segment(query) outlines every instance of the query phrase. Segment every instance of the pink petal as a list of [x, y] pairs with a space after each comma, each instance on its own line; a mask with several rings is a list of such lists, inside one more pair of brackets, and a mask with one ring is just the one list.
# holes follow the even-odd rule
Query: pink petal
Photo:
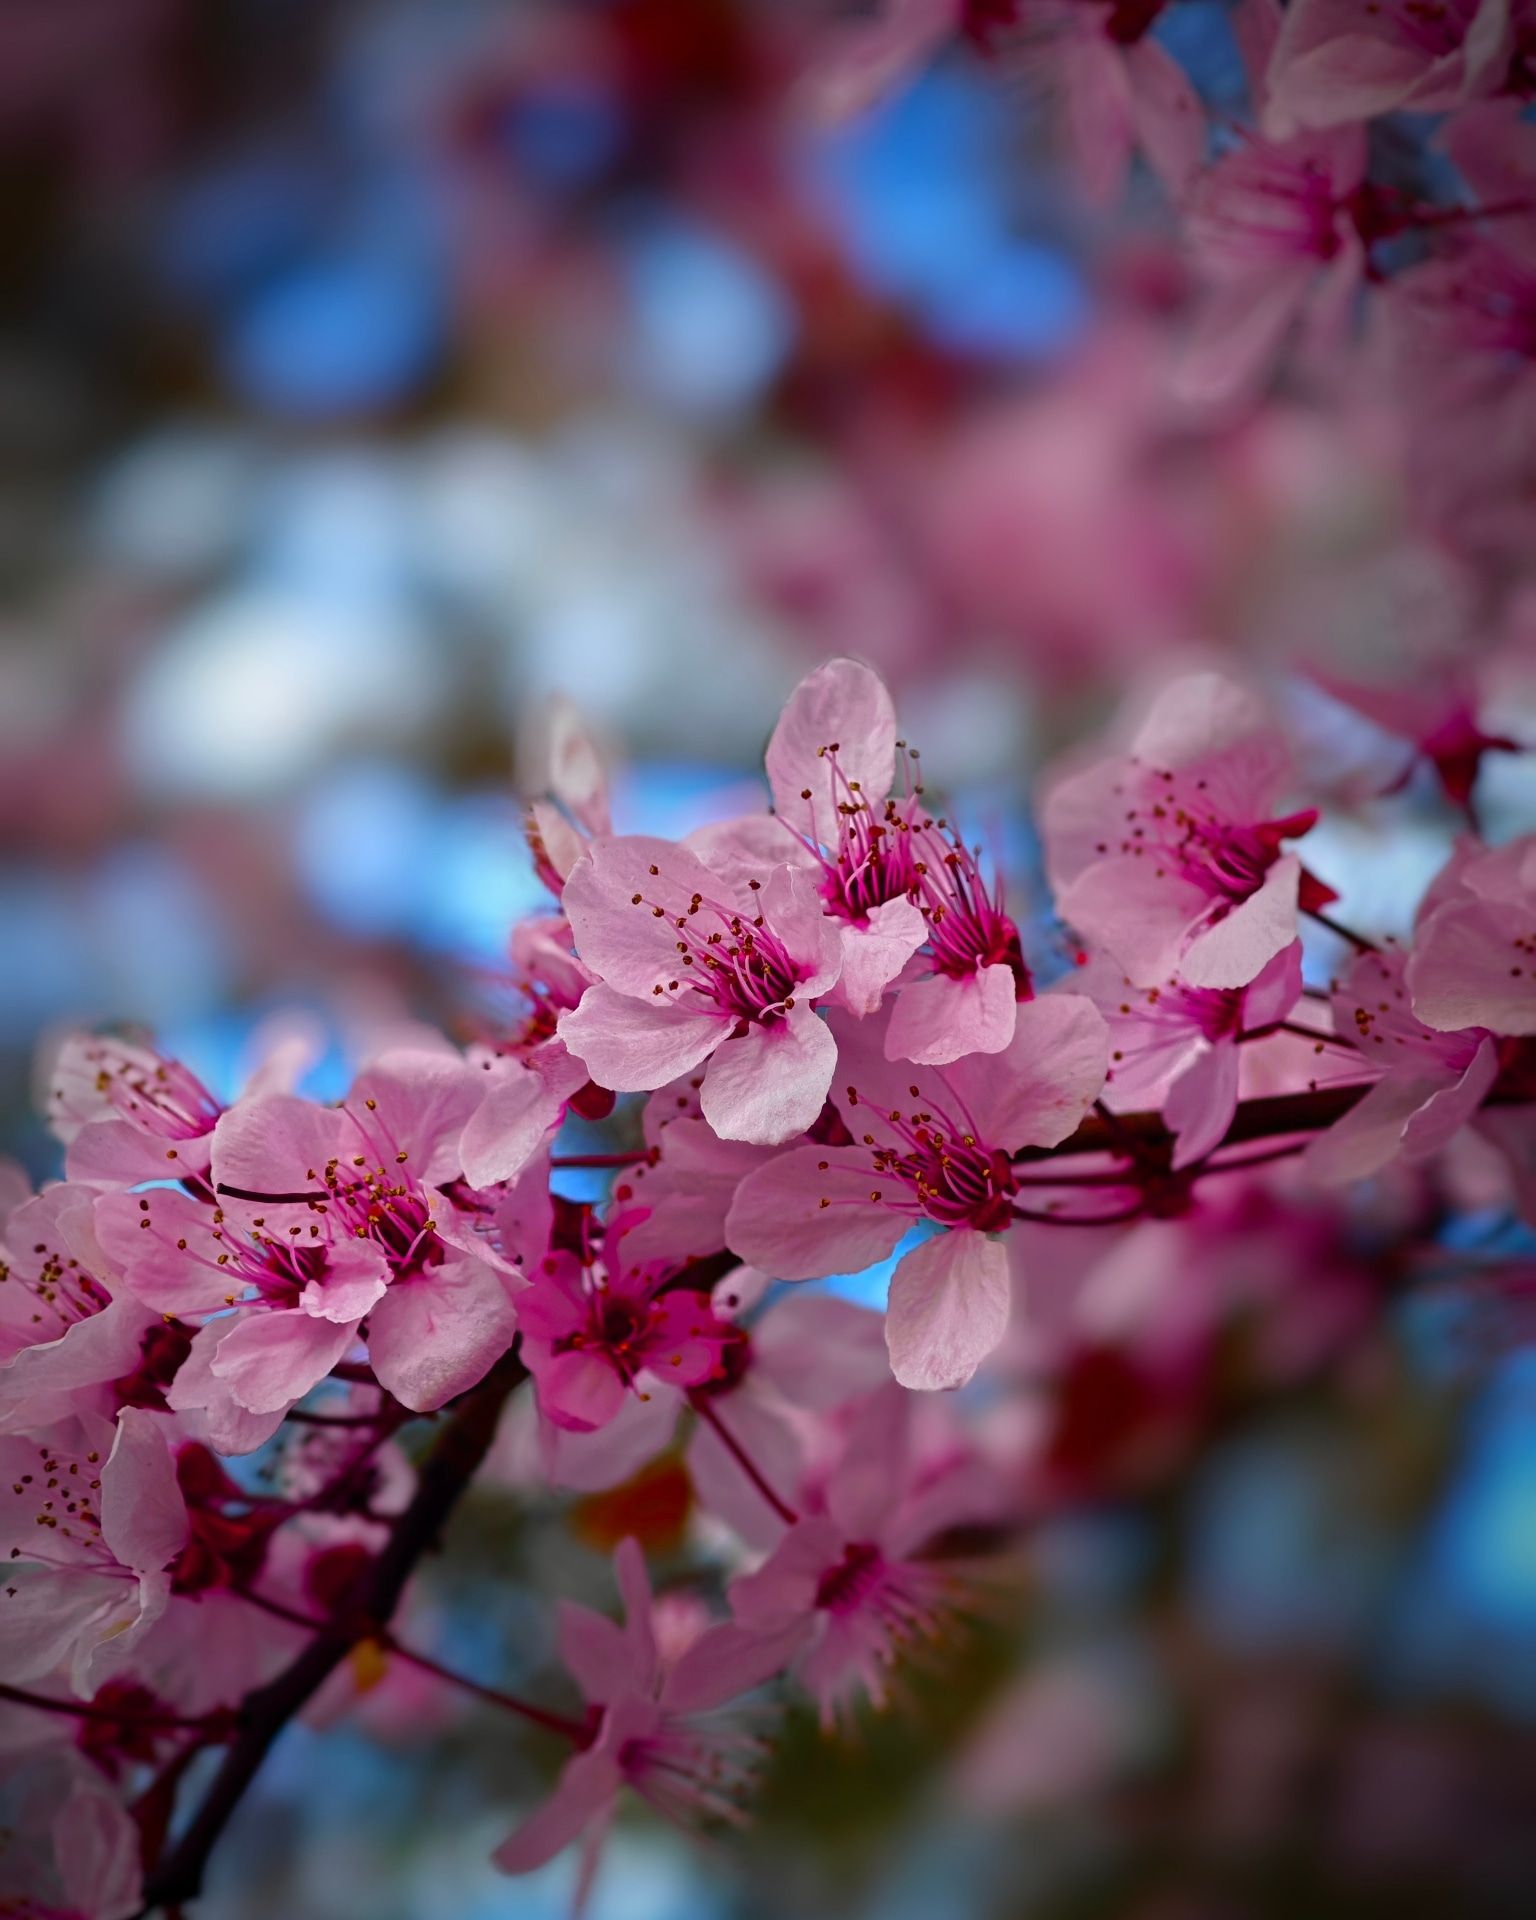
[[565, 1103], [588, 1078], [588, 1069], [558, 1040], [540, 1047], [529, 1060], [510, 1058], [495, 1061], [484, 1075], [483, 1097], [463, 1130], [458, 1152], [464, 1176], [472, 1187], [481, 1188], [514, 1179], [526, 1167], [563, 1114]]
[[4, 1596], [4, 1636], [0, 1651], [0, 1675], [18, 1685], [49, 1677], [89, 1647], [112, 1623], [112, 1608], [132, 1598], [132, 1584], [117, 1578], [94, 1578], [75, 1569], [53, 1573], [35, 1573], [14, 1582], [15, 1591]]
[[286, 1410], [312, 1388], [345, 1355], [356, 1335], [356, 1327], [316, 1318], [299, 1309], [256, 1313], [238, 1321], [223, 1335], [210, 1362], [210, 1372], [227, 1387], [247, 1410], [258, 1414]]
[[1205, 1047], [1172, 1084], [1163, 1103], [1163, 1121], [1178, 1138], [1171, 1165], [1177, 1170], [1194, 1163], [1220, 1143], [1232, 1121], [1237, 1106], [1240, 1062], [1238, 1047], [1230, 1042], [1219, 1042]]
[[[848, 803], [854, 782], [870, 805], [879, 808], [891, 790], [895, 774], [896, 717], [890, 695], [877, 673], [845, 657], [827, 662], [801, 681], [784, 708], [766, 750], [766, 765], [776, 812], [795, 829], [825, 846], [836, 848], [839, 838], [839, 805]], [[837, 744], [835, 758], [822, 750]], [[810, 800], [800, 797], [809, 788]]]
[[606, 1425], [619, 1411], [627, 1398], [625, 1385], [606, 1358], [600, 1353], [571, 1350], [551, 1357], [534, 1368], [540, 1412], [558, 1427], [578, 1432], [592, 1432]]
[[828, 1411], [873, 1391], [887, 1379], [889, 1370], [881, 1314], [829, 1295], [799, 1294], [779, 1300], [752, 1326], [753, 1366], [793, 1405]]
[[1287, 1017], [1291, 1013], [1300, 997], [1303, 985], [1301, 942], [1297, 940], [1281, 950], [1259, 973], [1248, 986], [1243, 1002], [1243, 1025], [1246, 1030], [1261, 1029]]
[[900, 987], [894, 1002], [885, 1040], [887, 1058], [927, 1065], [947, 1064], [972, 1053], [997, 1054], [1007, 1047], [1015, 1032], [1016, 984], [1010, 967], [995, 963], [961, 979], [940, 974]]
[[602, 1704], [624, 1696], [635, 1684], [630, 1642], [622, 1628], [612, 1620], [579, 1603], [563, 1600], [556, 1604], [557, 1638], [560, 1661], [576, 1680], [587, 1702]]
[[97, 1200], [95, 1224], [99, 1241], [135, 1297], [147, 1306], [165, 1314], [194, 1314], [222, 1309], [239, 1286], [217, 1262], [225, 1249], [208, 1207], [176, 1189], [157, 1188], [145, 1193], [109, 1192]]
[[951, 1071], [951, 1083], [962, 1091], [970, 1114], [987, 1144], [1012, 1150], [1025, 1146], [1055, 1146], [1075, 1129], [1104, 1087], [1108, 1066], [1108, 1028], [1098, 1008], [1083, 995], [1054, 991], [1017, 1006], [1015, 1032], [1003, 1054], [961, 1062]]
[[371, 1313], [368, 1322], [368, 1354], [381, 1384], [414, 1412], [430, 1412], [477, 1383], [510, 1346], [516, 1331], [516, 1310], [504, 1279], [493, 1267], [471, 1257], [455, 1255], [407, 1279], [396, 1279]]
[[163, 1417], [129, 1407], [118, 1415], [117, 1434], [102, 1473], [100, 1518], [102, 1538], [119, 1563], [138, 1572], [157, 1573], [169, 1567], [190, 1536], [187, 1512], [167, 1442], [172, 1424]]
[[559, 1016], [558, 1031], [560, 1038], [598, 1084], [616, 1091], [651, 1090], [694, 1068], [719, 1044], [728, 1026], [712, 1012], [698, 1012], [658, 1000], [647, 1003], [600, 983], [588, 988], [578, 1007]]
[[369, 1241], [353, 1239], [336, 1242], [328, 1249], [323, 1277], [307, 1282], [300, 1295], [300, 1305], [306, 1313], [334, 1322], [355, 1326], [383, 1296], [390, 1279], [390, 1267], [381, 1249]]
[[696, 894], [717, 902], [725, 891], [725, 882], [684, 846], [647, 835], [605, 836], [594, 840], [567, 880], [562, 901], [580, 958], [601, 979], [623, 993], [649, 1000], [658, 981], [665, 981], [676, 968], [676, 919], [687, 915]]
[[886, 1335], [895, 1379], [904, 1386], [923, 1391], [962, 1386], [1003, 1337], [1010, 1314], [1009, 1261], [1000, 1242], [967, 1229], [956, 1229], [925, 1242], [904, 1256], [893, 1275], [887, 1306]]
[[527, 1873], [547, 1863], [580, 1836], [585, 1828], [610, 1808], [623, 1778], [612, 1754], [596, 1749], [581, 1753], [566, 1764], [553, 1794], [493, 1853], [493, 1861], [504, 1873]]
[[1192, 939], [1182, 958], [1181, 971], [1190, 985], [1215, 988], [1241, 987], [1251, 982], [1276, 955], [1296, 938], [1300, 862], [1292, 855], [1284, 855], [1273, 864], [1258, 891]]
[[1157, 868], [1152, 857], [1108, 856], [1089, 867], [1060, 892], [1058, 906], [1062, 918], [1086, 937], [1103, 945], [1135, 986], [1153, 986], [1178, 971], [1189, 926], [1207, 906], [1207, 896], [1200, 888], [1176, 874]]
[[370, 1157], [390, 1166], [403, 1151], [410, 1174], [425, 1185], [438, 1185], [460, 1175], [459, 1141], [483, 1096], [482, 1075], [456, 1053], [398, 1050], [377, 1057], [357, 1076], [346, 1105]]
[[614, 1568], [625, 1611], [624, 1630], [630, 1646], [634, 1693], [646, 1696], [652, 1695], [657, 1663], [657, 1655], [653, 1629], [651, 1588], [643, 1554], [634, 1537], [626, 1537], [614, 1551]]
[[1451, 902], [1435, 910], [1417, 932], [1406, 972], [1415, 1014], [1427, 1025], [1444, 1032], [1482, 1026], [1502, 1035], [1524, 1036], [1536, 1033], [1536, 966], [1527, 952], [1513, 943], [1527, 935], [1531, 916], [1503, 902]]
[[885, 990], [927, 936], [927, 928], [919, 909], [904, 896], [874, 907], [863, 924], [846, 925], [841, 929], [842, 967], [831, 1001], [860, 1016], [877, 1012]]
[[190, 1352], [181, 1364], [166, 1396], [169, 1407], [182, 1416], [189, 1435], [203, 1441], [217, 1452], [235, 1456], [253, 1452], [271, 1438], [287, 1414], [286, 1403], [264, 1413], [254, 1414], [237, 1400], [229, 1384], [212, 1373], [212, 1363], [232, 1324], [227, 1318], [211, 1322], [194, 1336]]
[[711, 1056], [700, 1097], [703, 1114], [720, 1138], [770, 1146], [788, 1140], [813, 1124], [825, 1103], [837, 1061], [837, 1044], [826, 1024], [807, 1006], [798, 1002], [785, 1017], [755, 1022], [744, 1036], [725, 1040]]
[[742, 1181], [726, 1220], [726, 1238], [731, 1249], [750, 1264], [787, 1281], [816, 1278], [839, 1272], [858, 1272], [890, 1254], [908, 1225], [906, 1217], [872, 1200], [870, 1169], [832, 1147], [806, 1146], [779, 1155]]
[[707, 1629], [680, 1657], [663, 1684], [662, 1703], [669, 1712], [684, 1714], [709, 1712], [758, 1687], [785, 1668], [804, 1639], [810, 1621], [795, 1620], [765, 1632], [729, 1622]]
[[89, 1779], [77, 1782], [52, 1821], [53, 1844], [64, 1895], [71, 1908], [96, 1920], [129, 1920], [144, 1910], [139, 1828], [128, 1809], [101, 1780]]

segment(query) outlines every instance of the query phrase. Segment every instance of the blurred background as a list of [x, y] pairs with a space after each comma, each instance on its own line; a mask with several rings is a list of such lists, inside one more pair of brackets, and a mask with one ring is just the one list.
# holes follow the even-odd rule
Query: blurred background
[[[1150, 178], [1095, 206], [1060, 160], [1049, 100], [979, 46], [959, 42], [853, 120], [830, 120], [811, 83], [837, 8], [801, 0], [15, 0], [0, 19], [0, 262], [7, 321], [0, 353], [0, 1145], [42, 1177], [59, 1162], [30, 1105], [36, 1049], [80, 1019], [146, 1024], [218, 1088], [234, 1086], [262, 1022], [302, 1007], [326, 1025], [336, 1080], [363, 1025], [408, 1009], [467, 1037], [491, 1019], [511, 922], [541, 901], [521, 843], [519, 791], [538, 784], [537, 716], [551, 693], [570, 693], [614, 752], [618, 825], [672, 833], [743, 806], [783, 695], [828, 653], [858, 653], [889, 676], [934, 783], [958, 792], [1015, 872], [1021, 914], [1048, 946], [1025, 809], [1042, 766], [1171, 665], [1232, 657], [1262, 676], [1322, 664], [1361, 679], [1471, 670], [1497, 729], [1536, 740], [1529, 516], [1489, 527], [1417, 489], [1390, 391], [1354, 370], [1287, 378], [1262, 400], [1195, 409], [1172, 379], [1192, 290], [1173, 221]], [[907, 1716], [876, 1721], [852, 1755], [798, 1730], [742, 1863], [637, 1820], [619, 1831], [594, 1920], [817, 1914], [1133, 1915], [1139, 1920], [1532, 1912], [1536, 1897], [1536, 1375], [1526, 1353], [1525, 1238], [1472, 1206], [1409, 1287], [1367, 1232], [1348, 1255], [1370, 1305], [1277, 1374], [1243, 1356], [1253, 1305], [1218, 1316], [1209, 1398], [1175, 1432], [1125, 1352], [1083, 1353], [1052, 1415], [1091, 1492], [1031, 1549], [1028, 1621], [993, 1622]], [[539, 1769], [493, 1724], [381, 1706], [372, 1726], [290, 1733], [200, 1912], [419, 1920], [564, 1912], [571, 1864], [507, 1884], [481, 1863]], [[488, 1498], [440, 1578], [460, 1642], [548, 1656], [536, 1593], [480, 1618], [491, 1563], [603, 1601], [602, 1515], [514, 1514]], [[1390, 803], [1352, 803], [1313, 863], [1381, 925], [1402, 925], [1456, 822], [1414, 782]], [[1218, 116], [1243, 102], [1226, 7], [1187, 0], [1158, 22]], [[1536, 826], [1528, 773], [1490, 760], [1478, 799], [1495, 837]]]

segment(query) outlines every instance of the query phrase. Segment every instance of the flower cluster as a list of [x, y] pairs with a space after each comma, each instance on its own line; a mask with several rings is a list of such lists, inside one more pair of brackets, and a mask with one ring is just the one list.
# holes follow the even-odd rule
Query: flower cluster
[[[1257, 1364], [1287, 1375], [1333, 1353], [1371, 1307], [1327, 1210], [1330, 1188], [1443, 1159], [1470, 1128], [1500, 1157], [1511, 1206], [1530, 1208], [1536, 1184], [1536, 839], [1458, 842], [1402, 946], [1343, 929], [1301, 849], [1318, 819], [1289, 739], [1253, 692], [1207, 672], [1169, 683], [1116, 751], [1080, 756], [1041, 797], [1058, 926], [1027, 940], [993, 864], [930, 799], [880, 678], [845, 658], [813, 671], [792, 694], [767, 747], [768, 806], [678, 841], [613, 831], [602, 771], [567, 715], [529, 839], [552, 906], [512, 944], [527, 1017], [463, 1051], [418, 1029], [384, 1040], [335, 1104], [306, 1096], [302, 1055], [277, 1048], [230, 1105], [148, 1042], [78, 1034], [54, 1052], [47, 1101], [66, 1176], [35, 1193], [8, 1173], [0, 1271], [0, 1494], [11, 1571], [0, 1602], [0, 1680], [28, 1780], [47, 1783], [51, 1818], [29, 1910], [118, 1919], [195, 1895], [215, 1823], [172, 1817], [190, 1759], [223, 1749], [214, 1795], [272, 1728], [261, 1716], [356, 1706], [368, 1672], [459, 1686], [569, 1743], [560, 1785], [496, 1853], [516, 1873], [584, 1836], [590, 1860], [621, 1789], [682, 1820], [735, 1821], [771, 1747], [764, 1726], [720, 1711], [771, 1682], [806, 1688], [827, 1723], [893, 1697], [914, 1654], [938, 1658], [996, 1579], [975, 1543], [1187, 1445], [1224, 1316], [1240, 1307], [1271, 1329]], [[584, 1703], [571, 1711], [486, 1687], [412, 1642], [416, 1561], [487, 1456], [487, 1471], [622, 1498], [671, 1456], [732, 1553], [722, 1618], [679, 1589], [652, 1599], [640, 1545], [626, 1538], [615, 1558], [626, 1623], [562, 1602], [558, 1651]], [[989, 1419], [986, 1396], [946, 1395], [982, 1370], [1045, 1397], [1027, 1436]], [[884, 1315], [807, 1283], [893, 1261]], [[563, 1153], [569, 1115], [636, 1144]], [[569, 1167], [614, 1170], [599, 1201], [560, 1192]], [[505, 1404], [523, 1383], [520, 1448], [491, 1447]], [[1307, 950], [1340, 964], [1331, 991], [1308, 983]]]

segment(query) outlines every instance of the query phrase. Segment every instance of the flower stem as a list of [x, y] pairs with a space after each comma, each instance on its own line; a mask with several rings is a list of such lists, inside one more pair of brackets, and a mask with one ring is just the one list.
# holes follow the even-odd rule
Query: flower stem
[[735, 1436], [727, 1429], [710, 1400], [704, 1395], [692, 1394], [689, 1401], [696, 1412], [714, 1432], [762, 1497], [786, 1526], [793, 1526], [799, 1519], [799, 1514], [776, 1493]]

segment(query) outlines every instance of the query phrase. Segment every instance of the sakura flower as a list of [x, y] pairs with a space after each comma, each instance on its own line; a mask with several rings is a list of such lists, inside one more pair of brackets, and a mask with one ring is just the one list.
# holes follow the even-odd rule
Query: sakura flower
[[1439, 1151], [1478, 1110], [1498, 1075], [1498, 1051], [1492, 1035], [1478, 1026], [1452, 1032], [1436, 1031], [1414, 1015], [1405, 978], [1406, 956], [1396, 949], [1358, 955], [1334, 996], [1334, 1027], [1355, 1044], [1364, 1065], [1380, 1075], [1362, 1100], [1308, 1146], [1305, 1159], [1317, 1179], [1332, 1183], [1368, 1177], [1399, 1156], [1416, 1161]]
[[153, 1049], [110, 1036], [74, 1034], [64, 1040], [49, 1072], [48, 1117], [52, 1129], [68, 1146], [71, 1179], [117, 1181], [193, 1177], [206, 1172], [212, 1132], [223, 1106], [185, 1066]]
[[485, 1077], [480, 1102], [465, 1125], [459, 1144], [463, 1175], [472, 1187], [488, 1187], [514, 1179], [527, 1167], [583, 1087], [589, 1084], [585, 1067], [571, 1055], [561, 1040], [551, 1038], [535, 1049], [502, 1054], [480, 1053], [478, 1062]]
[[837, 1022], [840, 1064], [835, 1103], [851, 1137], [848, 1146], [803, 1146], [776, 1157], [743, 1181], [727, 1218], [727, 1239], [740, 1258], [782, 1279], [804, 1279], [858, 1270], [888, 1256], [911, 1226], [927, 1221], [945, 1230], [904, 1254], [891, 1282], [885, 1330], [895, 1378], [908, 1387], [929, 1389], [961, 1386], [1002, 1337], [1009, 1312], [1009, 1261], [999, 1238], [1013, 1219], [1012, 1153], [1026, 1145], [1055, 1145], [1073, 1130], [1105, 1083], [1107, 1044], [1105, 1021], [1090, 1001], [1077, 995], [1054, 994], [1020, 1005], [1013, 1040], [1000, 1054], [970, 1056], [946, 1068], [916, 1068], [886, 1059], [884, 1035], [876, 1022]]
[[813, 1007], [837, 982], [842, 961], [835, 929], [825, 920], [809, 876], [781, 865], [739, 885], [713, 871], [686, 848], [640, 835], [596, 839], [571, 874], [563, 897], [582, 959], [599, 977], [575, 1011], [560, 1016], [559, 1036], [599, 1083], [616, 1091], [652, 1090], [707, 1061], [701, 1092], [703, 1114], [722, 1138], [779, 1144], [810, 1125], [822, 1107], [836, 1062], [836, 1043]]
[[517, 1305], [523, 1358], [535, 1378], [541, 1412], [558, 1426], [587, 1432], [604, 1426], [619, 1412], [629, 1391], [687, 1390], [725, 1373], [728, 1350], [743, 1339], [729, 1322], [716, 1317], [708, 1293], [666, 1283], [668, 1270], [630, 1261], [622, 1241], [615, 1242], [612, 1260], [584, 1265], [568, 1253], [551, 1253], [534, 1269]]
[[896, 741], [894, 708], [879, 676], [854, 661], [834, 659], [808, 676], [793, 693], [770, 741], [766, 762], [776, 813], [798, 838], [817, 869], [824, 910], [842, 928], [843, 966], [834, 1001], [860, 1014], [872, 1013], [918, 947], [927, 952], [900, 984], [888, 1035], [893, 1057], [944, 1064], [970, 1052], [996, 1052], [1009, 1044], [1016, 1006], [1033, 992], [1016, 927], [1004, 908], [1000, 889], [987, 883], [977, 858], [945, 821], [927, 813], [920, 788], [897, 794], [897, 749], [901, 746], [903, 779], [918, 760], [915, 751]]
[[1177, 972], [1190, 987], [1245, 987], [1296, 937], [1298, 909], [1318, 909], [1334, 897], [1282, 845], [1310, 830], [1318, 816], [1311, 810], [1276, 816], [1273, 809], [1290, 776], [1290, 759], [1281, 735], [1252, 696], [1214, 673], [1181, 678], [1165, 689], [1135, 736], [1130, 753], [1062, 779], [1046, 797], [1043, 821], [1048, 864], [1061, 916], [1115, 957], [1134, 984], [1149, 988]]
[[1160, 1106], [1166, 1126], [1178, 1137], [1171, 1163], [1176, 1171], [1200, 1159], [1221, 1142], [1237, 1109], [1243, 1041], [1281, 1022], [1294, 1007], [1302, 988], [1300, 942], [1293, 942], [1267, 963], [1253, 981], [1243, 987], [1195, 988], [1176, 976], [1151, 988], [1134, 987], [1115, 967], [1091, 964], [1073, 976], [1072, 986], [1092, 996], [1109, 1023], [1110, 1064], [1107, 1092], [1111, 1106]]
[[1502, 1037], [1536, 1035], [1536, 836], [1528, 835], [1495, 850], [1466, 849], [1426, 900], [1406, 968], [1413, 1013], [1427, 1027], [1454, 1037], [1467, 1028], [1484, 1028]]
[[735, 1620], [761, 1633], [803, 1625], [805, 1640], [793, 1669], [817, 1699], [824, 1724], [830, 1725], [862, 1697], [882, 1706], [887, 1699], [889, 1670], [920, 1642], [937, 1638], [945, 1624], [966, 1605], [967, 1589], [952, 1565], [923, 1553], [937, 1535], [979, 1517], [985, 1505], [974, 1475], [960, 1469], [947, 1474], [933, 1487], [919, 1484], [910, 1440], [911, 1404], [908, 1395], [889, 1383], [864, 1406], [822, 1491], [822, 1510], [794, 1520], [760, 1568], [731, 1582], [728, 1596]]
[[14, 1770], [0, 1807], [4, 1836], [0, 1870], [4, 1878], [6, 1911], [18, 1920], [132, 1920], [144, 1910], [139, 1825], [106, 1780], [84, 1758], [54, 1746], [51, 1751], [27, 1754], [25, 1766]]
[[1203, 297], [1180, 376], [1182, 389], [1193, 401], [1223, 401], [1252, 387], [1268, 372], [1289, 334], [1302, 325], [1310, 343], [1322, 349], [1339, 344], [1366, 271], [1366, 250], [1358, 219], [1367, 158], [1364, 130], [1350, 126], [1335, 131], [1301, 134], [1279, 143], [1250, 133], [1195, 181], [1189, 193], [1186, 231]]
[[93, 1413], [110, 1420], [123, 1405], [159, 1408], [188, 1338], [135, 1298], [122, 1293], [93, 1229], [94, 1188], [61, 1182], [13, 1209], [0, 1232], [0, 1432], [46, 1427], [68, 1417]]
[[173, 1566], [189, 1538], [187, 1516], [159, 1418], [139, 1409], [124, 1409], [115, 1423], [71, 1421], [36, 1435], [0, 1438], [0, 1554], [8, 1555], [15, 1570], [1, 1600], [0, 1672], [14, 1683], [35, 1679], [67, 1662], [77, 1691], [88, 1697], [114, 1664], [123, 1661], [163, 1612], [171, 1596]]
[[459, 1184], [461, 1135], [481, 1096], [475, 1070], [453, 1054], [385, 1054], [359, 1076], [342, 1108], [332, 1110], [284, 1093], [243, 1101], [221, 1119], [213, 1141], [211, 1176], [221, 1198], [217, 1206], [171, 1190], [106, 1194], [96, 1204], [96, 1229], [132, 1292], [149, 1306], [206, 1324], [194, 1343], [197, 1366], [177, 1379], [173, 1406], [217, 1408], [220, 1391], [251, 1416], [280, 1416], [345, 1356], [366, 1320], [369, 1355], [379, 1380], [405, 1404], [426, 1411], [476, 1382], [511, 1342], [515, 1283], [510, 1264], [490, 1245], [497, 1195], [479, 1196]]
[[109, 1306], [112, 1297], [98, 1249], [93, 1259], [90, 1215], [95, 1193], [88, 1188], [60, 1183], [34, 1198], [23, 1177], [4, 1198], [11, 1202], [0, 1219], [4, 1292], [0, 1294], [0, 1360], [8, 1360], [24, 1349], [56, 1341], [80, 1322], [93, 1318]]
[[1420, 759], [1432, 766], [1449, 800], [1468, 810], [1484, 754], [1519, 752], [1521, 744], [1506, 735], [1487, 732], [1480, 722], [1476, 687], [1470, 673], [1451, 670], [1444, 673], [1420, 675], [1412, 683], [1364, 685], [1322, 671], [1312, 675], [1328, 694], [1387, 733], [1410, 743], [1409, 756], [1396, 785], [1403, 785]]
[[684, 1823], [703, 1818], [743, 1824], [742, 1797], [762, 1748], [739, 1728], [712, 1722], [706, 1717], [781, 1671], [801, 1630], [799, 1624], [759, 1634], [730, 1622], [706, 1628], [669, 1661], [661, 1654], [644, 1559], [634, 1539], [626, 1539], [615, 1553], [615, 1568], [627, 1615], [622, 1627], [576, 1603], [561, 1603], [559, 1621], [560, 1655], [588, 1701], [588, 1725], [552, 1796], [503, 1843], [493, 1858], [506, 1873], [530, 1872], [585, 1835], [581, 1886], [589, 1885], [606, 1827], [620, 1791], [627, 1786], [672, 1820]]
[[1404, 0], [1361, 6], [1350, 0], [1290, 0], [1267, 73], [1268, 97], [1265, 119], [1268, 130], [1282, 138], [1299, 127], [1326, 128], [1361, 122], [1393, 111], [1442, 112], [1510, 85], [1517, 46], [1527, 57], [1536, 39], [1536, 11], [1527, 0], [1437, 0], [1432, 6]]
[[657, 1090], [646, 1103], [641, 1121], [648, 1154], [617, 1183], [613, 1196], [633, 1212], [625, 1243], [632, 1258], [681, 1264], [688, 1259], [713, 1254], [725, 1244], [724, 1222], [740, 1181], [774, 1150], [720, 1138], [703, 1116], [698, 1102], [704, 1076], [694, 1073]]

